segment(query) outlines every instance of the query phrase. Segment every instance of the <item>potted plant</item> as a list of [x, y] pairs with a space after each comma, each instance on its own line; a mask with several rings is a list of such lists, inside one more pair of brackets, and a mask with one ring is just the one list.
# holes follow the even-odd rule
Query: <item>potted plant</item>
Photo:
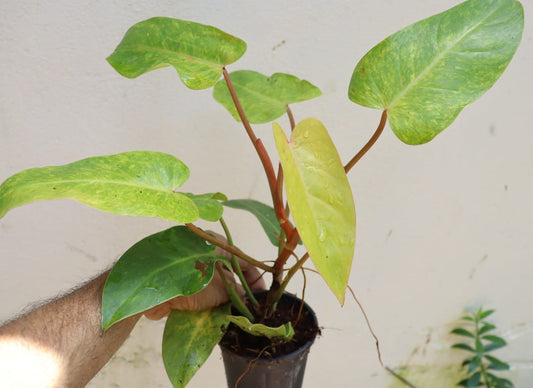
[[[399, 139], [411, 145], [426, 143], [451, 124], [464, 107], [478, 98], [498, 79], [510, 61], [520, 41], [523, 27], [523, 9], [516, 0], [468, 0], [452, 9], [416, 23], [392, 35], [370, 50], [356, 65], [348, 90], [349, 99], [360, 105], [383, 110], [374, 136], [346, 163], [342, 163], [325, 126], [316, 118], [307, 118], [297, 123], [288, 105], [320, 96], [318, 87], [292, 75], [281, 73], [267, 76], [248, 70], [230, 73], [226, 68], [244, 54], [247, 46], [243, 41], [216, 28], [188, 21], [158, 17], [138, 23], [129, 30], [108, 61], [122, 75], [132, 78], [164, 66], [174, 66], [183, 82], [190, 90], [214, 88], [214, 97], [242, 124], [265, 171], [273, 204], [268, 205], [249, 199], [229, 199], [215, 188], [208, 193], [194, 194], [178, 191], [189, 175], [188, 167], [174, 156], [157, 152], [139, 151], [85, 159], [66, 165], [25, 170], [7, 179], [0, 187], [0, 217], [13, 208], [36, 200], [70, 198], [102, 210], [117, 214], [158, 217], [175, 222], [179, 225], [147, 237], [127, 250], [111, 271], [103, 294], [103, 328], [179, 295], [192, 295], [208, 284], [215, 271], [233, 271], [240, 276], [237, 257], [272, 275], [272, 284], [260, 301], [248, 289], [246, 305], [227, 284], [234, 311], [228, 306], [193, 314], [174, 311], [166, 322], [162, 354], [173, 386], [184, 386], [219, 342], [230, 323], [251, 335], [266, 336], [274, 346], [261, 344], [258, 353], [293, 342], [294, 324], [301, 316], [298, 302], [295, 316], [277, 326], [268, 320], [279, 311], [278, 303], [292, 278], [310, 259], [341, 305], [344, 301], [355, 245], [355, 210], [347, 174], [376, 141], [388, 122]], [[252, 257], [233, 245], [230, 232], [222, 217], [225, 207], [247, 210], [257, 217], [275, 248], [272, 261]], [[291, 129], [273, 123], [274, 136], [281, 164], [277, 167], [251, 125], [275, 121], [283, 114], [288, 114]], [[223, 241], [192, 223], [199, 219], [221, 223], [228, 241]], [[216, 245], [232, 254], [231, 260], [214, 253]], [[175, 350], [184, 346], [179, 341], [184, 339], [191, 344], [186, 355]], [[294, 259], [296, 247], [301, 242], [307, 251]], [[195, 358], [193, 365], [188, 362], [192, 354]]]

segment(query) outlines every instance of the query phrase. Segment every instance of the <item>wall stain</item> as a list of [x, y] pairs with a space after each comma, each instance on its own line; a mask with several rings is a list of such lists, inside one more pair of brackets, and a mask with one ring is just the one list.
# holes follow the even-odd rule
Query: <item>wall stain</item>
[[272, 47], [272, 51], [276, 51], [277, 50], [281, 47], [287, 43], [285, 42], [287, 41], [283, 40], [276, 45]]
[[84, 250], [80, 248], [70, 244], [66, 244], [66, 246], [70, 251], [81, 254], [83, 256], [88, 259], [92, 262], [97, 262], [98, 258], [95, 256]]
[[469, 276], [469, 279], [472, 279], [478, 268], [488, 259], [488, 255], [487, 254], [482, 257], [482, 258], [472, 269]]

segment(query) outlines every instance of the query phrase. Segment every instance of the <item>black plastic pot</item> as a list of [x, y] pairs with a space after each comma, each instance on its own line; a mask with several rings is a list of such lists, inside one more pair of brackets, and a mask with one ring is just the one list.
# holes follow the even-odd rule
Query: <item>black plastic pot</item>
[[[230, 347], [224, 346], [224, 342], [220, 343], [226, 374], [228, 388], [301, 388], [303, 383], [304, 375], [308, 354], [316, 336], [319, 332], [316, 316], [313, 310], [304, 302], [303, 309], [307, 311], [317, 329], [312, 338], [308, 340], [297, 349], [290, 353], [276, 358], [266, 358], [235, 354]], [[289, 294], [284, 294], [278, 304], [278, 308], [286, 307], [299, 309], [301, 305], [302, 301], [294, 296]]]

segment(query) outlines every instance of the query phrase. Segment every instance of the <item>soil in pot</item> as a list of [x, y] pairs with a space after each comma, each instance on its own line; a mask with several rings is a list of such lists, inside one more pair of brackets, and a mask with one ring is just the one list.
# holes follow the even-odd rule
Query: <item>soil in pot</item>
[[[289, 321], [293, 324], [295, 335], [291, 341], [271, 340], [264, 337], [257, 337], [243, 332], [232, 324], [228, 328], [220, 344], [224, 358], [228, 387], [233, 388], [296, 388], [301, 387], [308, 352], [316, 336], [320, 334], [315, 314], [310, 307], [299, 299], [289, 294], [285, 294], [280, 300], [275, 313], [270, 317], [266, 319], [261, 318], [260, 312], [254, 313], [257, 317], [256, 322], [275, 327], [282, 325]], [[255, 295], [261, 305], [266, 298], [266, 292]]]

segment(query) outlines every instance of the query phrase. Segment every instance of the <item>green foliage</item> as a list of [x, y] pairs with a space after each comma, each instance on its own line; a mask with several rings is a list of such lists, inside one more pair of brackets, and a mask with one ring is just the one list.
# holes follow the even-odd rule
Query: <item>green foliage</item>
[[184, 226], [176, 226], [161, 232], [156, 233], [141, 240], [126, 251], [114, 266], [106, 282], [103, 294], [102, 309], [104, 331], [114, 323], [181, 295], [187, 296], [195, 293], [206, 287], [213, 277], [215, 262], [220, 261], [226, 261], [227, 265], [231, 267], [226, 258], [214, 254], [215, 246], [209, 245], [201, 238]]
[[524, 19], [522, 6], [517, 0], [469, 0], [449, 10], [418, 22], [401, 30], [382, 41], [365, 55], [355, 68], [349, 88], [349, 98], [356, 103], [373, 108], [387, 110], [391, 128], [402, 141], [409, 144], [421, 144], [429, 141], [451, 124], [466, 105], [476, 100], [492, 86], [506, 68], [519, 44], [522, 35]]
[[489, 371], [509, 370], [509, 365], [499, 359], [488, 353], [505, 346], [507, 342], [502, 338], [492, 334], [486, 334], [497, 328], [492, 324], [484, 320], [495, 311], [481, 309], [471, 312], [461, 318], [468, 324], [467, 328], [463, 327], [458, 327], [452, 330], [453, 334], [464, 337], [467, 341], [454, 344], [452, 348], [463, 350], [472, 354], [465, 359], [462, 365], [467, 370], [467, 377], [456, 385], [466, 387], [473, 387], [484, 386], [488, 388], [510, 388], [514, 386], [512, 382], [507, 379], [499, 377]]
[[198, 208], [200, 218], [211, 222], [218, 221], [222, 217], [223, 213], [223, 207], [220, 201], [227, 201], [227, 197], [221, 193], [209, 193], [197, 195], [190, 193], [184, 193], [184, 195], [190, 198]]
[[[230, 74], [233, 85], [241, 103], [245, 114], [250, 123], [255, 124], [271, 122], [285, 114], [287, 105], [315, 98], [321, 95], [320, 89], [306, 81], [288, 74], [276, 73], [269, 77], [253, 71], [241, 70]], [[224, 106], [233, 116], [236, 120], [241, 121], [228, 88], [225, 82], [221, 80], [215, 85], [213, 94], [214, 98]]]
[[163, 335], [162, 354], [165, 368], [173, 387], [180, 388], [185, 386], [207, 359], [216, 345], [222, 338], [224, 328], [229, 324], [230, 305], [226, 304], [216, 308], [199, 312], [184, 311], [174, 310], [167, 319]]
[[236, 209], [246, 210], [255, 216], [260, 223], [271, 243], [275, 246], [279, 246], [279, 241], [281, 230], [279, 223], [276, 216], [275, 211], [272, 207], [255, 200], [249, 199], [240, 199], [238, 200], [231, 200], [223, 202], [224, 206]]
[[246, 317], [242, 316], [228, 316], [228, 320], [236, 325], [240, 328], [245, 332], [252, 335], [257, 336], [264, 336], [271, 339], [280, 339], [284, 341], [290, 341], [293, 337], [295, 333], [291, 323], [291, 321], [277, 327], [271, 327], [261, 324], [254, 324], [249, 321]]
[[164, 153], [145, 151], [136, 151], [113, 155], [88, 158], [65, 165], [30, 169], [18, 173], [7, 179], [0, 187], [0, 218], [11, 209], [37, 200], [73, 199], [92, 207], [112, 213], [123, 215], [146, 216], [157, 217], [177, 222], [184, 223], [195, 221], [199, 216], [198, 208], [190, 198], [176, 191], [189, 177], [189, 168], [175, 157]]
[[[310, 256], [317, 270], [342, 305], [344, 300], [354, 252], [356, 217], [351, 189], [340, 157], [324, 125], [315, 118], [304, 119], [293, 129], [289, 140], [277, 122], [272, 125], [282, 168], [277, 176], [268, 153], [248, 123], [264, 123], [277, 119], [287, 111], [287, 105], [318, 97], [321, 93], [317, 87], [292, 75], [277, 73], [269, 77], [250, 70], [235, 71], [219, 81], [227, 66], [240, 58], [246, 50], [246, 42], [214, 27], [176, 19], [157, 17], [134, 24], [107, 60], [123, 76], [133, 78], [162, 67], [173, 66], [189, 89], [214, 88], [213, 95], [236, 119], [241, 120], [238, 107], [244, 111], [244, 128], [260, 158], [267, 176], [273, 207], [251, 200], [227, 200], [225, 195], [215, 192], [200, 195], [176, 191], [189, 177], [189, 169], [177, 158], [163, 153], [140, 151], [85, 159], [66, 165], [25, 170], [7, 179], [0, 187], [0, 218], [11, 209], [34, 201], [70, 198], [101, 210], [117, 214], [158, 217], [179, 223], [189, 224], [199, 218], [209, 221], [220, 221], [225, 207], [247, 210], [258, 219], [270, 241], [278, 247], [274, 265], [260, 262], [235, 248], [232, 253], [273, 274], [275, 280], [272, 295], [283, 289]], [[466, 105], [480, 97], [501, 75], [518, 47], [523, 29], [523, 8], [517, 0], [468, 0], [452, 9], [414, 24], [390, 36], [367, 53], [355, 67], [349, 87], [349, 98], [358, 104], [387, 111], [392, 129], [401, 140], [410, 144], [421, 144], [429, 141], [449, 125]], [[231, 262], [213, 252], [215, 247], [206, 243], [204, 232], [192, 225], [174, 227], [141, 240], [125, 252], [110, 272], [103, 294], [103, 326], [106, 330], [114, 323], [181, 295], [191, 295], [204, 289], [212, 278], [217, 260], [231, 268]], [[228, 307], [195, 313], [173, 312], [167, 322], [164, 336], [163, 355], [169, 376], [175, 387], [184, 386], [208, 356], [221, 335], [220, 327], [232, 320], [246, 330], [273, 336], [272, 330], [228, 315]], [[479, 311], [463, 318], [474, 325], [474, 329], [458, 328], [453, 332], [469, 340], [453, 346], [473, 354], [465, 362], [469, 376], [458, 385], [466, 386], [510, 387], [511, 383], [488, 372], [508, 369], [508, 365], [488, 353], [505, 345], [504, 340], [489, 333], [495, 328], [484, 320], [493, 311]], [[308, 251], [290, 268], [285, 267], [300, 237]], [[291, 328], [280, 326], [281, 336], [289, 337]], [[287, 195], [288, 207], [283, 200], [283, 187]]]
[[293, 131], [289, 142], [279, 124], [274, 124], [274, 135], [285, 177], [287, 198], [295, 222], [303, 242], [320, 274], [332, 290], [342, 306], [354, 252], [355, 234], [355, 210], [351, 189], [338, 153], [326, 129], [321, 122], [315, 119], [306, 119], [298, 124]]
[[153, 70], [172, 65], [177, 71], [184, 84], [191, 89], [204, 89], [213, 86], [221, 76], [223, 67], [238, 60], [246, 50], [246, 43], [241, 40], [214, 27], [188, 21], [162, 17], [156, 17], [136, 24], [129, 29], [116, 49], [106, 60], [122, 75], [129, 78], [134, 78]]

